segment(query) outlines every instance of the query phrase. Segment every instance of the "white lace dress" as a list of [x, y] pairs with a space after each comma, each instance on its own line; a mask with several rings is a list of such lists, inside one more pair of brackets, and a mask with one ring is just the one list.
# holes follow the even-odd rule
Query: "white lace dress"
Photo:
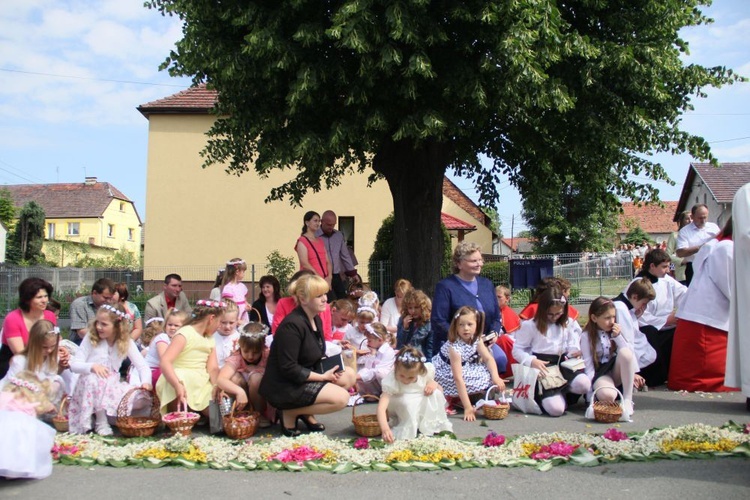
[[395, 439], [411, 439], [416, 437], [418, 432], [428, 436], [444, 431], [453, 431], [452, 425], [445, 412], [446, 401], [442, 392], [436, 390], [431, 396], [424, 395], [424, 389], [428, 382], [434, 380], [435, 368], [430, 362], [424, 364], [427, 368], [427, 374], [418, 376], [417, 381], [409, 385], [402, 384], [396, 379], [394, 370], [383, 379], [382, 384], [383, 393], [389, 394], [390, 398], [388, 409], [389, 422]]

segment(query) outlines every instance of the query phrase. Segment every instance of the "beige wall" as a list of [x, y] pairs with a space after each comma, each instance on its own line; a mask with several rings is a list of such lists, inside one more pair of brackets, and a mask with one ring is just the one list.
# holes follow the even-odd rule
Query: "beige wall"
[[[464, 241], [476, 243], [480, 245], [483, 253], [492, 253], [493, 246], [492, 243], [492, 233], [490, 229], [482, 224], [470, 214], [464, 210], [458, 205], [450, 199], [444, 196], [443, 199], [442, 211], [445, 213], [477, 227], [477, 230], [465, 234]], [[455, 248], [459, 240], [452, 234], [451, 240], [452, 248]]]
[[[109, 248], [113, 248], [118, 250], [123, 248], [137, 256], [140, 254], [141, 231], [140, 224], [133, 204], [129, 202], [125, 202], [114, 198], [103, 214], [103, 238], [99, 244]], [[108, 224], [114, 225], [114, 237], [108, 236]], [[129, 238], [129, 229], [132, 229], [132, 238]]]
[[[146, 203], [147, 238], [144, 253], [145, 279], [161, 279], [171, 269], [179, 272], [185, 280], [213, 279], [216, 271], [229, 258], [241, 257], [249, 264], [264, 265], [268, 254], [275, 249], [297, 261], [293, 248], [300, 233], [304, 213], [308, 210], [323, 211], [330, 208], [340, 216], [353, 216], [355, 220], [355, 252], [360, 261], [366, 262], [372, 252], [374, 237], [382, 221], [394, 208], [386, 181], [378, 181], [369, 189], [366, 184], [367, 175], [346, 176], [338, 187], [331, 190], [308, 194], [304, 199], [302, 208], [293, 208], [287, 201], [267, 203], [263, 201], [271, 189], [290, 176], [290, 172], [276, 172], [267, 179], [260, 179], [251, 171], [239, 177], [229, 175], [220, 167], [201, 168], [200, 150], [205, 146], [205, 132], [211, 125], [214, 117], [195, 115], [152, 115], [149, 120], [149, 136]], [[366, 270], [360, 266], [360, 274]]]

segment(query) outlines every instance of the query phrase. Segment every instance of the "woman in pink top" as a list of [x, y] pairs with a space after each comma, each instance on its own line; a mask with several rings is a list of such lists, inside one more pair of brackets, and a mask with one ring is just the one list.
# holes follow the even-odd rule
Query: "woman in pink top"
[[303, 218], [304, 223], [301, 235], [297, 240], [295, 249], [298, 255], [300, 263], [300, 270], [309, 270], [323, 278], [330, 286], [332, 278], [331, 271], [332, 268], [323, 240], [315, 236], [316, 231], [320, 228], [321, 222], [320, 215], [313, 211], [308, 211]]
[[[297, 300], [293, 297], [283, 297], [277, 302], [273, 320], [271, 327], [271, 334], [275, 333], [282, 320], [293, 310], [297, 307]], [[326, 340], [332, 340], [332, 321], [330, 305], [326, 304], [325, 310], [319, 314], [323, 324], [323, 333]], [[289, 283], [289, 287], [302, 276], [315, 273], [308, 270], [300, 270], [292, 276]]]
[[0, 379], [8, 372], [9, 362], [13, 355], [21, 353], [28, 344], [29, 331], [35, 322], [41, 319], [46, 319], [56, 325], [57, 319], [53, 312], [46, 310], [49, 299], [53, 291], [52, 285], [41, 278], [28, 278], [19, 284], [19, 308], [9, 313], [5, 318], [2, 328], [3, 333], [2, 344], [0, 351]]

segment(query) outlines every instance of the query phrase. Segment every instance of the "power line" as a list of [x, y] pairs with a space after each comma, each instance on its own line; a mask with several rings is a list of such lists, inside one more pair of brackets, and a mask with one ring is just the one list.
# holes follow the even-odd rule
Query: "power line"
[[722, 140], [708, 141], [710, 145], [711, 144], [721, 143], [728, 142], [743, 140], [750, 139], [750, 136], [746, 136], [748, 137], [744, 137], [729, 139]]
[[0, 68], [0, 71], [30, 75], [50, 77], [83, 80], [108, 82], [128, 84], [156, 86], [185, 88], [185, 85], [169, 84], [146, 82], [111, 79], [66, 75], [36, 72], [18, 70], [6, 68]]

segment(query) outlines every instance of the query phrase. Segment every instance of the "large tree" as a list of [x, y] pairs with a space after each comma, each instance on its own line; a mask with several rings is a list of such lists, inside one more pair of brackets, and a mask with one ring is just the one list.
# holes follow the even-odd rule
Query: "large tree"
[[45, 213], [43, 208], [36, 202], [30, 201], [23, 206], [19, 213], [19, 218], [17, 223], [14, 228], [11, 244], [8, 249], [8, 261], [17, 264], [36, 264], [42, 262], [44, 257], [42, 253], [42, 248], [44, 239], [45, 219]]
[[[393, 199], [395, 219], [394, 276], [406, 277], [429, 291], [438, 278], [443, 245], [440, 230], [442, 177], [448, 168], [475, 181], [483, 203], [491, 206], [498, 199], [497, 184], [506, 175], [528, 202], [553, 173], [563, 179], [578, 175], [591, 185], [590, 196], [624, 195], [638, 199], [653, 197], [655, 190], [628, 177], [631, 172], [657, 179], [667, 178], [662, 168], [638, 155], [653, 151], [689, 151], [694, 157], [712, 160], [707, 143], [678, 129], [679, 115], [690, 107], [689, 99], [706, 87], [732, 82], [731, 70], [683, 65], [679, 56], [687, 49], [677, 30], [706, 21], [698, 9], [705, 0], [439, 0], [276, 0], [270, 1], [152, 0], [150, 6], [183, 19], [183, 36], [164, 64], [173, 75], [191, 75], [195, 84], [207, 83], [219, 92], [217, 115], [204, 154], [205, 166], [219, 164], [238, 176], [252, 168], [262, 177], [277, 168], [295, 168], [297, 177], [271, 191], [269, 200], [287, 198], [299, 204], [306, 192], [336, 185], [343, 174], [370, 169], [387, 180]], [[491, 159], [490, 166], [482, 166], [480, 153]]]

